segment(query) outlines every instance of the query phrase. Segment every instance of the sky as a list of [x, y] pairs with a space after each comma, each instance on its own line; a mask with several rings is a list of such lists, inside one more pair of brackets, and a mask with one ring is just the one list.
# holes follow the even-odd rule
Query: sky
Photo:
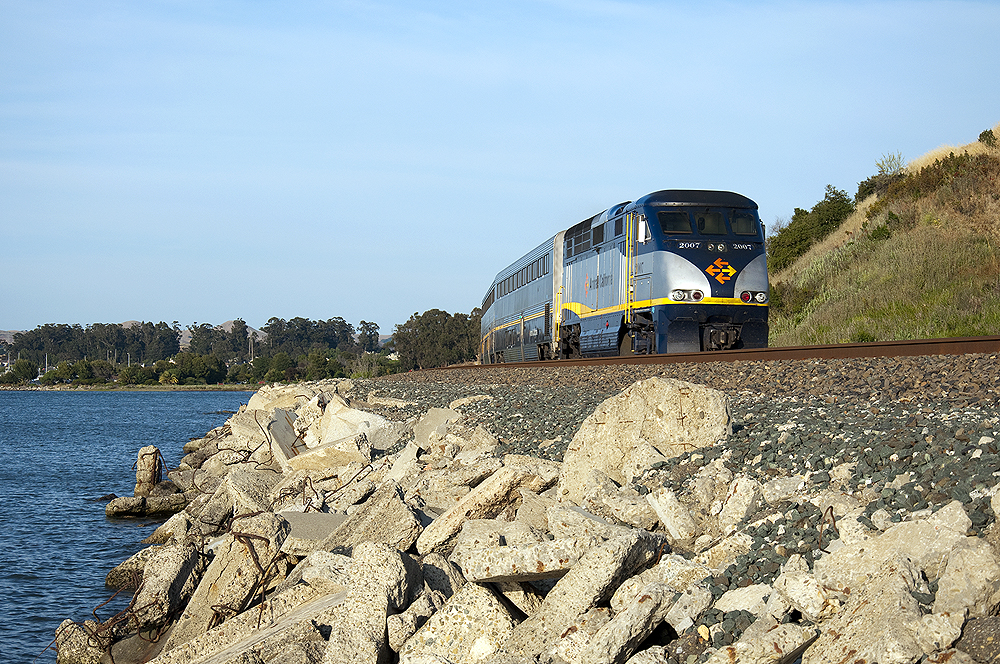
[[92, 324], [135, 320], [217, 324], [239, 317], [258, 329], [272, 317], [375, 321], [383, 333], [428, 309], [467, 313], [480, 304], [496, 273], [553, 234], [620, 202], [667, 188], [731, 189], [754, 199], [767, 226], [821, 200], [829, 183], [852, 194], [884, 155], [897, 152], [909, 161], [943, 144], [967, 144], [1000, 121], [999, 3], [948, 1], [624, 2], [597, 0], [508, 0], [504, 2], [174, 1], [0, 0], [0, 330], [27, 330], [48, 323]]

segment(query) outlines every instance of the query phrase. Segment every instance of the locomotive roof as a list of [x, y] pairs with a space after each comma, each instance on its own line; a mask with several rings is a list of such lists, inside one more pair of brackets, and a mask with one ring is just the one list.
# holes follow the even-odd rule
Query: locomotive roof
[[698, 190], [672, 190], [653, 192], [635, 201], [635, 206], [648, 205], [701, 205], [758, 209], [757, 204], [752, 200], [740, 194], [728, 191]]

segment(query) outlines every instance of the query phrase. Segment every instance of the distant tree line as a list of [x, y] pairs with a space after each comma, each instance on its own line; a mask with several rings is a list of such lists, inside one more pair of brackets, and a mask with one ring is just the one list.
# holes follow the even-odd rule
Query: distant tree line
[[87, 358], [100, 359], [114, 363], [151, 363], [171, 357], [180, 351], [180, 329], [176, 321], [172, 326], [162, 321], [158, 323], [144, 322], [125, 327], [119, 324], [94, 323], [85, 328], [78, 324], [46, 324], [27, 332], [15, 334], [13, 341], [4, 351], [38, 366], [45, 366], [46, 356], [49, 364], [53, 366], [63, 361], [73, 362]]
[[181, 352], [181, 327], [176, 323], [140, 323], [127, 327], [117, 324], [68, 325], [48, 324], [14, 336], [13, 343], [3, 345], [0, 350], [18, 359], [0, 379], [0, 383], [22, 383], [36, 378], [47, 362], [50, 369], [40, 378], [43, 384], [71, 383], [97, 384], [115, 381], [128, 385], [159, 384], [251, 383], [321, 379], [341, 377], [369, 377], [405, 370], [434, 367], [475, 360], [479, 344], [479, 312], [453, 315], [435, 308], [422, 314], [414, 314], [406, 323], [396, 326], [392, 340], [380, 347], [378, 323], [362, 320], [357, 328], [340, 317], [316, 321], [299, 317], [288, 320], [273, 317], [261, 328], [262, 338], [257, 338], [242, 319], [235, 320], [228, 330], [208, 324], [194, 323], [187, 328], [191, 335], [189, 343]]
[[414, 313], [407, 322], [394, 327], [393, 340], [402, 370], [425, 369], [475, 361], [479, 351], [481, 332], [481, 312], [477, 307], [471, 314], [457, 313], [453, 315], [437, 309], [432, 309], [420, 314]]

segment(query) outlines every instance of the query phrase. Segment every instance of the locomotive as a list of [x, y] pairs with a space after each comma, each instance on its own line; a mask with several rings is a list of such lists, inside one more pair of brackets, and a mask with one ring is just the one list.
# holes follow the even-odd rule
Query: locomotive
[[763, 231], [755, 201], [734, 192], [704, 190], [661, 190], [611, 207], [553, 236], [499, 272], [482, 302], [481, 363], [496, 363], [616, 355], [694, 352], [767, 347], [769, 289]]

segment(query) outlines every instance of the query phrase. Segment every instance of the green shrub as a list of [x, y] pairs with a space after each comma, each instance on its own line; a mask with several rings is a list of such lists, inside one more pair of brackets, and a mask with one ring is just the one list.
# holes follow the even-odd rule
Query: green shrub
[[905, 174], [901, 172], [892, 174], [880, 174], [872, 175], [864, 181], [858, 184], [858, 189], [854, 199], [855, 204], [859, 204], [871, 195], [875, 194], [879, 197], [883, 197], [893, 183], [905, 178]]
[[997, 140], [992, 129], [988, 129], [980, 133], [978, 140], [985, 145], [989, 147], [993, 148], [997, 147]]
[[35, 364], [25, 358], [16, 360], [8, 373], [4, 375], [4, 382], [11, 384], [17, 384], [26, 383], [36, 378], [38, 373], [38, 369]]
[[791, 317], [802, 312], [806, 307], [816, 296], [816, 292], [809, 287], [800, 287], [790, 283], [771, 284], [770, 290], [769, 301], [770, 310], [776, 313]]
[[872, 230], [869, 236], [873, 241], [881, 241], [889, 239], [892, 233], [888, 226], [889, 225], [882, 225]]
[[897, 152], [895, 153], [883, 154], [881, 159], [876, 161], [876, 165], [880, 175], [895, 175], [901, 173], [905, 166], [905, 161], [901, 153]]
[[854, 210], [854, 204], [846, 192], [837, 189], [831, 185], [827, 185], [824, 199], [815, 204], [809, 212], [796, 207], [791, 221], [767, 239], [768, 263], [771, 272], [777, 272], [789, 266], [815, 243], [823, 239], [839, 226]]
[[851, 343], [874, 343], [878, 340], [875, 335], [866, 330], [858, 330], [851, 335]]

